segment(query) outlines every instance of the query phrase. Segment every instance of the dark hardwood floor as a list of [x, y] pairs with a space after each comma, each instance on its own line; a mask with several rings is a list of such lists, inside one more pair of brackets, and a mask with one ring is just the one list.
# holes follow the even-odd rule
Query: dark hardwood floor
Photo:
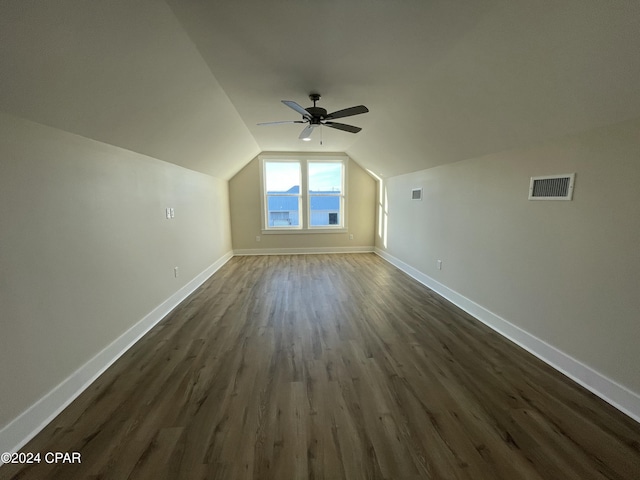
[[22, 452], [81, 452], [82, 464], [40, 464], [24, 468], [8, 464], [0, 468], [0, 479], [337, 479], [545, 479], [640, 479], [640, 425], [508, 341], [373, 254], [235, 257], [125, 354], [31, 442], [23, 448]]

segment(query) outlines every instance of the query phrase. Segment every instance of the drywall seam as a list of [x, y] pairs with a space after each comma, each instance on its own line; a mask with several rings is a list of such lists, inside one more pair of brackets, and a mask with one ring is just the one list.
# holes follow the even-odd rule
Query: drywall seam
[[319, 254], [342, 253], [374, 253], [374, 246], [361, 246], [359, 247], [315, 247], [293, 248], [276, 248], [254, 249], [237, 249], [232, 252], [236, 256], [267, 255], [284, 255], [307, 254]]
[[229, 260], [233, 257], [232, 252], [228, 252], [159, 305], [123, 334], [30, 407], [12, 421], [0, 431], [0, 452], [16, 452], [37, 434], [65, 408], [87, 388], [111, 365], [187, 297], [201, 285]]
[[542, 340], [444, 285], [376, 246], [374, 252], [379, 256], [451, 302], [500, 334], [526, 350], [638, 422], [640, 422], [640, 395], [632, 391]]

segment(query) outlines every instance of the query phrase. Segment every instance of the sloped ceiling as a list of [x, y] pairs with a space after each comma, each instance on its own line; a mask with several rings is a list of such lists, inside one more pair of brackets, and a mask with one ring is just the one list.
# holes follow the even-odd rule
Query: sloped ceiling
[[[103, 0], [11, 0], [0, 3], [0, 109], [5, 112], [223, 178], [229, 178], [260, 151], [344, 151], [382, 177], [405, 173], [508, 149], [532, 145], [551, 139], [640, 116], [640, 1], [565, 0], [561, 1], [433, 0], [270, 0]], [[325, 128], [308, 144], [297, 139], [301, 125], [256, 126], [260, 122], [298, 119], [297, 114], [280, 103], [283, 98], [308, 106], [308, 93], [322, 93], [320, 105], [331, 111], [359, 104], [368, 105], [370, 113], [342, 120], [364, 128], [356, 135]]]
[[259, 148], [243, 121], [184, 29], [164, 2], [153, 0], [39, 0], [33, 1], [14, 0], [0, 3], [0, 109], [18, 116], [222, 178], [229, 178], [235, 171], [259, 152]]

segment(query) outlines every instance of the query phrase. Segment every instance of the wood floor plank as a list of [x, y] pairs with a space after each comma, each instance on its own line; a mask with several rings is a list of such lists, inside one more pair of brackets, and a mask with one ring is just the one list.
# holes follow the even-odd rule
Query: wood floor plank
[[640, 479], [640, 425], [373, 254], [235, 257], [138, 342], [24, 448], [22, 452], [81, 451], [82, 464], [3, 465], [0, 469], [0, 479], [170, 479], [174, 480], [231, 479], [358, 479], [625, 480]]

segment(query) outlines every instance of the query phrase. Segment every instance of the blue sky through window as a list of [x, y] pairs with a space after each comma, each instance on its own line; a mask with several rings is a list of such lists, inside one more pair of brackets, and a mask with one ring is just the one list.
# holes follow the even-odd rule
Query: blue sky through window
[[342, 181], [342, 163], [329, 163], [325, 162], [321, 163], [317, 163], [309, 162], [308, 169], [309, 191], [312, 192], [334, 192], [338, 193], [341, 191]]
[[266, 188], [268, 192], [287, 192], [293, 187], [300, 185], [300, 179], [301, 175], [300, 170], [300, 164], [296, 162], [267, 162], [265, 166], [266, 176]]

